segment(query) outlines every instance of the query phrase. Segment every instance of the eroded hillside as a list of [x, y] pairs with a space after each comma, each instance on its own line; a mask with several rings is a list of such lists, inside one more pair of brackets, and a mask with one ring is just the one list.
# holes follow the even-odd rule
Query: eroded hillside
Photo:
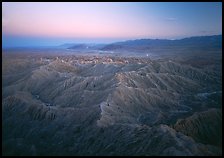
[[21, 56], [4, 54], [2, 69], [3, 87], [3, 102], [3, 155], [10, 155], [218, 155], [222, 154], [220, 138], [222, 131], [221, 126], [222, 122], [221, 101], [222, 96], [221, 83], [221, 73], [215, 64], [202, 67], [195, 66], [188, 62], [167, 59], [153, 60], [149, 58], [144, 58], [109, 56], [72, 56], [42, 55], [38, 56], [26, 55]]

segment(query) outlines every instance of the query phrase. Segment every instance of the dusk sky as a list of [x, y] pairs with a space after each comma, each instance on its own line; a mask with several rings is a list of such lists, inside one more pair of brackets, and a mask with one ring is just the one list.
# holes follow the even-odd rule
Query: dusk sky
[[2, 26], [3, 36], [2, 34], [3, 47], [32, 46], [42, 46], [59, 45], [65, 43], [106, 43], [131, 39], [150, 38], [155, 38], [176, 39], [193, 36], [215, 35], [222, 34], [222, 2], [200, 2], [196, 3], [182, 2], [176, 3], [178, 2], [140, 2], [123, 2], [89, 3], [91, 2], [79, 3], [50, 3], [36, 2], [28, 3], [4, 2], [2, 5]]

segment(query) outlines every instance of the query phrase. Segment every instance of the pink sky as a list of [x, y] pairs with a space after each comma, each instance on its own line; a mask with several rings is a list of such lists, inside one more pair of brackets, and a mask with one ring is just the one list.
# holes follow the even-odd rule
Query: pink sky
[[58, 3], [52, 3], [34, 2], [30, 3], [24, 2], [2, 2], [2, 29], [4, 37], [11, 36], [23, 36], [35, 38], [35, 37], [54, 38], [111, 38], [116, 39], [157, 38], [168, 38], [170, 39], [201, 35], [222, 34], [222, 3], [158, 3], [151, 3], [147, 2], [141, 3], [123, 3], [119, 2], [97, 3]]

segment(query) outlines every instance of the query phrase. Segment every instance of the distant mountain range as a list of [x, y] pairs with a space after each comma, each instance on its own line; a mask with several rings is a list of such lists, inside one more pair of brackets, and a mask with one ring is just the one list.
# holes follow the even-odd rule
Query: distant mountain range
[[137, 52], [146, 50], [147, 49], [154, 49], [161, 48], [165, 49], [169, 47], [173, 49], [175, 48], [173, 47], [187, 46], [200, 48], [211, 47], [222, 48], [222, 35], [214, 35], [210, 36], [198, 36], [180, 39], [175, 40], [161, 39], [143, 39], [129, 40], [125, 41], [106, 44], [100, 43], [102, 44], [88, 43], [66, 43], [61, 45], [55, 46], [26, 46], [6, 47], [2, 47], [3, 50], [8, 49], [68, 49], [73, 50], [84, 51], [88, 50], [89, 51], [93, 50], [106, 51], [123, 51], [121, 50], [129, 51], [133, 51]]
[[158, 39], [148, 39], [130, 40], [122, 42], [118, 42], [107, 45], [106, 46], [101, 49], [103, 50], [108, 50], [127, 49], [137, 49], [144, 48], [157, 47], [180, 46], [194, 46], [198, 47], [205, 46], [211, 46], [222, 47], [222, 35], [216, 35], [212, 36], [203, 36], [193, 37], [176, 40]]
[[209, 46], [221, 48], [222, 46], [222, 35], [214, 35], [212, 36], [198, 36], [175, 40], [161, 39], [142, 39], [130, 40], [122, 42], [117, 42], [109, 44], [94, 44], [96, 45], [90, 44], [77, 44], [63, 45], [68, 47], [66, 48], [69, 49], [81, 50], [89, 49], [89, 50], [93, 49], [105, 51], [127, 50], [141, 50], [159, 47], [168, 47], [172, 46], [172, 47], [176, 46], [205, 47], [211, 47]]

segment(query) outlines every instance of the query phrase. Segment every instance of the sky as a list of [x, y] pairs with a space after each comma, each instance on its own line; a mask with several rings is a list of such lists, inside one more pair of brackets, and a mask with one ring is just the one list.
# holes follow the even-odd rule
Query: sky
[[195, 36], [213, 35], [222, 34], [222, 2], [135, 2], [65, 2], [66, 3], [58, 2], [2, 2], [2, 43], [3, 47], [36, 46], [52, 46], [67, 43], [107, 43], [132, 39], [152, 38], [165, 39], [178, 39], [186, 37]]

